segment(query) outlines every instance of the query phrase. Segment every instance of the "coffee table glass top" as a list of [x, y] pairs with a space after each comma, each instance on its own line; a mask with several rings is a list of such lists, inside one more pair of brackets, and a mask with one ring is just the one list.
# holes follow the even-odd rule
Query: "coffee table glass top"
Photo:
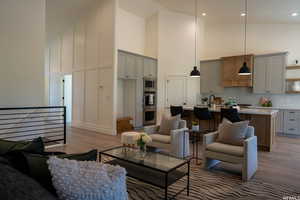
[[106, 155], [115, 158], [131, 162], [140, 165], [159, 170], [167, 172], [172, 170], [188, 162], [188, 160], [181, 159], [177, 158], [164, 154], [153, 152], [147, 152], [146, 156], [142, 157], [139, 152], [139, 150], [133, 149], [126, 147], [118, 147], [111, 149], [100, 152], [100, 154]]

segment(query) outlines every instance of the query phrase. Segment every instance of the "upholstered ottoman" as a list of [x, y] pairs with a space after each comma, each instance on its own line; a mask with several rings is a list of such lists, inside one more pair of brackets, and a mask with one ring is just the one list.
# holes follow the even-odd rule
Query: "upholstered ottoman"
[[123, 132], [121, 136], [121, 142], [123, 145], [124, 146], [131, 147], [135, 147], [137, 143], [137, 140], [140, 134], [139, 132]]

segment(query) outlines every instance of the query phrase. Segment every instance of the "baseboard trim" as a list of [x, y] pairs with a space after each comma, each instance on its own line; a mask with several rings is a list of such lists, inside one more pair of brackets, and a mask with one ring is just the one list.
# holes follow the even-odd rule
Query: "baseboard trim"
[[114, 135], [115, 131], [112, 130], [112, 128], [110, 128], [99, 125], [91, 123], [78, 121], [73, 121], [71, 124], [72, 127], [79, 128], [91, 131], [96, 131], [94, 132], [110, 135]]

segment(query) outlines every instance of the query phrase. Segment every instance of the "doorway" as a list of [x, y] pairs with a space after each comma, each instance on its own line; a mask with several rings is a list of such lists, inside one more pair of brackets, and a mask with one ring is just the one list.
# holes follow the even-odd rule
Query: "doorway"
[[64, 106], [66, 106], [66, 121], [69, 125], [71, 123], [72, 119], [72, 75], [64, 75], [64, 79], [63, 84], [64, 82], [63, 91], [63, 98]]

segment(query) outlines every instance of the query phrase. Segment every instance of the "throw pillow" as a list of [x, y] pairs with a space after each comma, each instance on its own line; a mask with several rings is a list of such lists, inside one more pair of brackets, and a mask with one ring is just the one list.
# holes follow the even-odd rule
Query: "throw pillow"
[[45, 149], [43, 141], [41, 137], [40, 137], [30, 141], [12, 141], [4, 140], [0, 139], [0, 155], [3, 155], [8, 153], [12, 151], [21, 150], [19, 151], [24, 151], [32, 153], [43, 153]]
[[159, 130], [159, 134], [166, 135], [170, 135], [171, 130], [175, 130], [178, 129], [180, 120], [181, 119], [181, 115], [177, 115], [172, 117], [172, 116], [170, 117], [163, 115], [162, 118]]
[[58, 198], [57, 198], [44, 188], [37, 182], [36, 181], [8, 165], [0, 163], [0, 199], [3, 200], [58, 200]]
[[[36, 180], [48, 190], [53, 193], [55, 194], [55, 190], [53, 187], [51, 179], [52, 178], [50, 172], [48, 168], [47, 160], [49, 159], [49, 156], [47, 155], [32, 154], [24, 153], [28, 169], [29, 175], [30, 176]], [[76, 154], [66, 154], [58, 155], [59, 158], [66, 158], [71, 160], [90, 161], [96, 161], [97, 159], [97, 150], [93, 150], [86, 153]]]
[[234, 145], [243, 146], [243, 141], [245, 140], [246, 134], [247, 129], [249, 124], [249, 121], [244, 121], [233, 123], [232, 123], [228, 120], [225, 118], [224, 118], [222, 123], [219, 126], [218, 134], [218, 138], [217, 141], [222, 143]]
[[77, 161], [64, 159], [60, 159], [56, 157], [51, 157], [48, 161], [49, 168], [52, 175], [53, 184], [56, 189], [59, 198], [63, 200], [127, 200], [128, 198], [127, 190], [126, 185], [126, 173], [125, 169], [118, 166], [114, 166], [91, 161]]

